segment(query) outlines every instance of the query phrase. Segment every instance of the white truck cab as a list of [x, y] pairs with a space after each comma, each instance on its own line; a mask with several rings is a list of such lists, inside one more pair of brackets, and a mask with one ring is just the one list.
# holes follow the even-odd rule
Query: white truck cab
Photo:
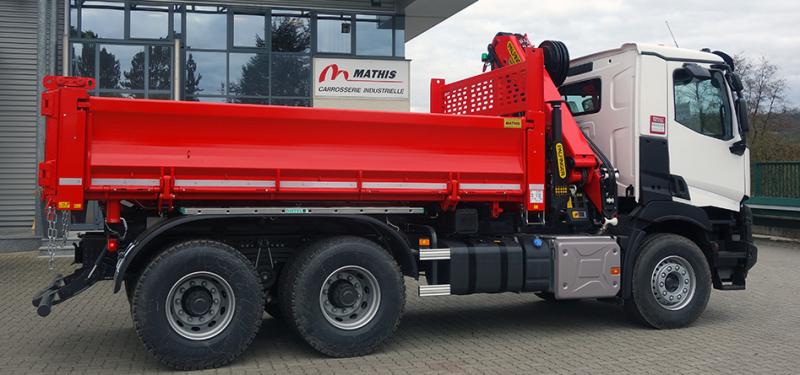
[[733, 71], [733, 62], [724, 54], [645, 44], [624, 44], [620, 48], [601, 52], [571, 60], [569, 76], [560, 89], [565, 101], [585, 133], [619, 170], [618, 196], [631, 198], [640, 204], [653, 200], [669, 200], [703, 208], [716, 208], [738, 212], [745, 197], [749, 195], [749, 152], [745, 145], [746, 119], [739, 121], [741, 82]]

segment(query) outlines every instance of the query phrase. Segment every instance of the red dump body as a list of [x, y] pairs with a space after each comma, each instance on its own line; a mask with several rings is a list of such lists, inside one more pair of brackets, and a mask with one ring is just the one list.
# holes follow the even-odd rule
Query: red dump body
[[[558, 96], [554, 89], [545, 91], [546, 75], [539, 50], [531, 52], [527, 62], [474, 77], [497, 82], [478, 95], [469, 88], [470, 80], [448, 85], [434, 79], [432, 98], [433, 111], [456, 113], [442, 109], [457, 98], [467, 103], [482, 98], [488, 103], [479, 115], [398, 113], [250, 105], [102, 98], [87, 95], [95, 82], [84, 78], [49, 77], [44, 80], [48, 91], [43, 94], [42, 112], [47, 118], [45, 161], [40, 166], [40, 179], [44, 200], [60, 209], [82, 210], [85, 200], [117, 201], [134, 200], [172, 209], [183, 201], [215, 201], [211, 205], [226, 206], [261, 200], [263, 205], [277, 205], [292, 201], [337, 202], [383, 202], [388, 205], [400, 202], [437, 202], [447, 210], [463, 200], [526, 206], [531, 212], [544, 210], [545, 158], [545, 94]], [[500, 103], [512, 81], [523, 98]], [[569, 116], [563, 131], [580, 132]]]

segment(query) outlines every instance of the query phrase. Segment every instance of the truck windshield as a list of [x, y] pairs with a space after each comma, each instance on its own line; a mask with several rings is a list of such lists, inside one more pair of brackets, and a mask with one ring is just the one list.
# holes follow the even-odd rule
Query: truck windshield
[[679, 123], [694, 131], [704, 135], [725, 140], [732, 139], [732, 113], [725, 80], [721, 72], [713, 71], [709, 78], [698, 78], [691, 75], [684, 69], [677, 69], [674, 73], [674, 88], [675, 120]]

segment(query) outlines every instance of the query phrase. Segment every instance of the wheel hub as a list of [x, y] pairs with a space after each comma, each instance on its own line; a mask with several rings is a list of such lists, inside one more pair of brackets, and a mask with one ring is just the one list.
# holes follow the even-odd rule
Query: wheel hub
[[166, 315], [171, 328], [182, 337], [195, 341], [206, 340], [216, 336], [226, 329], [232, 320], [235, 306], [235, 296], [231, 287], [224, 279], [215, 273], [201, 271], [189, 274], [178, 280], [171, 288], [166, 301]]
[[321, 311], [326, 320], [335, 327], [344, 330], [354, 330], [362, 327], [369, 323], [376, 315], [380, 304], [380, 290], [377, 280], [371, 272], [359, 266], [345, 266], [331, 273], [325, 280], [320, 290], [319, 298]]
[[340, 308], [351, 307], [357, 302], [360, 297], [353, 284], [346, 281], [337, 281], [331, 289], [333, 290], [330, 296], [331, 303], [335, 306]]
[[658, 304], [669, 310], [680, 310], [689, 304], [694, 296], [696, 285], [695, 273], [690, 263], [685, 259], [679, 256], [670, 256], [661, 260], [654, 269], [651, 279], [651, 290]]
[[185, 311], [194, 316], [201, 316], [208, 313], [214, 303], [210, 292], [202, 288], [193, 288], [184, 296], [182, 305]]

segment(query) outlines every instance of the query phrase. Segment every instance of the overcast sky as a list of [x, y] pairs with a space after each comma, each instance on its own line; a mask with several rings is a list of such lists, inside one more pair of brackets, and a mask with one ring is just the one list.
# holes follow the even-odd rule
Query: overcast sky
[[408, 43], [406, 55], [412, 62], [412, 107], [414, 111], [429, 111], [429, 81], [431, 77], [444, 78], [450, 82], [480, 73], [482, 65], [479, 58], [498, 31], [527, 33], [534, 44], [548, 39], [564, 41], [573, 58], [603, 50], [615, 48], [626, 42], [673, 44], [664, 22], [668, 20], [680, 47], [694, 49], [709, 48], [728, 52], [732, 54], [741, 53], [756, 58], [763, 55], [779, 67], [788, 84], [787, 100], [796, 106], [800, 104], [800, 0], [725, 1], [721, 0], [694, 1], [682, 0], [661, 1], [653, 0], [569, 0], [547, 1], [515, 0], [479, 0], [478, 2]]

